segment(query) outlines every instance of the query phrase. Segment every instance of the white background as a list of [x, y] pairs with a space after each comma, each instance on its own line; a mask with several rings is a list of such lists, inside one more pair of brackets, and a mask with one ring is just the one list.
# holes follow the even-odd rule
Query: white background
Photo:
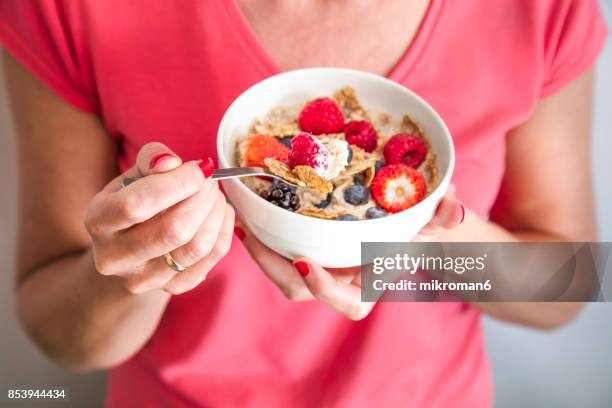
[[[612, 304], [595, 304], [589, 306], [576, 322], [553, 333], [540, 333], [486, 319], [485, 325], [496, 385], [496, 406], [503, 408], [525, 407], [588, 408], [612, 407]], [[104, 393], [104, 376], [100, 374], [79, 376], [67, 372], [51, 364], [36, 350], [22, 333], [15, 319], [12, 272], [14, 268], [14, 244], [16, 204], [15, 199], [15, 148], [11, 122], [7, 109], [4, 84], [0, 83], [0, 187], [0, 257], [2, 268], [0, 274], [0, 389], [10, 386], [28, 387], [49, 386], [67, 387], [73, 397], [71, 406], [101, 406]], [[600, 62], [595, 118], [594, 167], [600, 236], [602, 241], [612, 241], [612, 44], [610, 40]], [[603, 2], [609, 24], [612, 25], [612, 0]], [[38, 406], [50, 406], [47, 402]]]

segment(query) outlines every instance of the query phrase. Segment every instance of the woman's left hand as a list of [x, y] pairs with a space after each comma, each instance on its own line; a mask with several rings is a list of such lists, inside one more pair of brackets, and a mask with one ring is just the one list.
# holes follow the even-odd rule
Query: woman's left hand
[[[246, 228], [243, 224], [237, 221], [236, 233], [262, 270], [281, 290], [287, 298], [293, 301], [300, 301], [317, 299], [327, 304], [352, 320], [360, 320], [367, 316], [374, 306], [374, 302], [361, 302], [361, 280], [360, 267], [356, 267], [340, 269], [325, 269], [310, 259], [303, 257], [296, 258], [292, 262], [268, 248], [256, 239]], [[419, 233], [413, 240], [414, 242], [436, 241], [440, 239], [444, 233], [462, 223], [465, 213], [464, 205], [455, 197], [453, 185], [449, 190], [439, 205], [433, 218]]]

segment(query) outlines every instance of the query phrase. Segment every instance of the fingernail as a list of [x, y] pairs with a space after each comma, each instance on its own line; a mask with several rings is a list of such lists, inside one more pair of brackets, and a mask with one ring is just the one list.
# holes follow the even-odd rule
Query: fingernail
[[212, 159], [213, 158], [208, 157], [207, 159], [203, 159], [199, 166], [201, 170], [205, 177], [205, 178], [209, 178], [213, 173], [215, 169], [215, 165]]
[[463, 223], [465, 216], [465, 208], [463, 204], [461, 203], [460, 202], [461, 212], [461, 217], [460, 224]]
[[239, 227], [235, 227], [234, 230], [235, 235], [241, 240], [239, 241], [243, 241], [245, 237], [245, 234], [243, 230]]
[[307, 262], [303, 261], [297, 261], [299, 262], [295, 262], [294, 266], [303, 277], [307, 276], [309, 274], [310, 270], [309, 265]]
[[149, 164], [150, 169], [152, 169], [158, 164], [165, 159], [173, 156], [172, 154], [168, 153], [160, 153], [160, 154], [153, 156]]

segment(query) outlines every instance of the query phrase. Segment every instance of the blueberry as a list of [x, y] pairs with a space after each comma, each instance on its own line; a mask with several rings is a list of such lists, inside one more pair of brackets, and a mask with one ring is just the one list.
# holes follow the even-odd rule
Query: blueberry
[[347, 214], [335, 218], [335, 220], [344, 221], [355, 221], [359, 219], [353, 215], [349, 214]]
[[386, 211], [380, 207], [372, 207], [367, 210], [365, 215], [366, 219], [373, 219], [383, 217], [387, 215]]
[[275, 179], [272, 184], [268, 189], [261, 192], [260, 196], [275, 205], [290, 211], [296, 211], [300, 206], [300, 202], [295, 188], [292, 187], [281, 181]]
[[329, 193], [324, 200], [315, 205], [318, 208], [322, 208], [320, 209], [327, 208], [331, 202], [331, 197], [332, 199], [331, 193]]
[[352, 149], [349, 144], [348, 147], [348, 151], [347, 164], [350, 164], [353, 158], [353, 153]]
[[283, 192], [285, 192], [289, 191], [294, 192], [296, 191], [296, 187], [290, 185], [282, 181], [277, 179], [273, 179], [272, 187], [275, 189], [279, 189]]
[[380, 160], [377, 160], [375, 164], [375, 173], [376, 173], [385, 165], [384, 161]]
[[369, 198], [370, 190], [362, 185], [355, 184], [346, 189], [344, 193], [344, 198], [347, 203], [354, 205], [361, 205], [367, 203]]
[[291, 149], [291, 142], [293, 138], [293, 136], [285, 136], [287, 137], [282, 137], [278, 139], [286, 146], [290, 149]]

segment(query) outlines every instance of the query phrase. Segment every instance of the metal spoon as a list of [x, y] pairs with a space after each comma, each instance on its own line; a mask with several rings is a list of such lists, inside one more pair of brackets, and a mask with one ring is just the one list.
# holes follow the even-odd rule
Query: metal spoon
[[[211, 178], [213, 180], [221, 180], [226, 179], [259, 176], [264, 176], [274, 178], [294, 187], [298, 187], [298, 185], [288, 181], [276, 175], [271, 173], [263, 168], [257, 167], [237, 167], [233, 168], [224, 168], [215, 170]], [[122, 186], [125, 187], [143, 177], [141, 176], [137, 177], [128, 177], [122, 180]]]

